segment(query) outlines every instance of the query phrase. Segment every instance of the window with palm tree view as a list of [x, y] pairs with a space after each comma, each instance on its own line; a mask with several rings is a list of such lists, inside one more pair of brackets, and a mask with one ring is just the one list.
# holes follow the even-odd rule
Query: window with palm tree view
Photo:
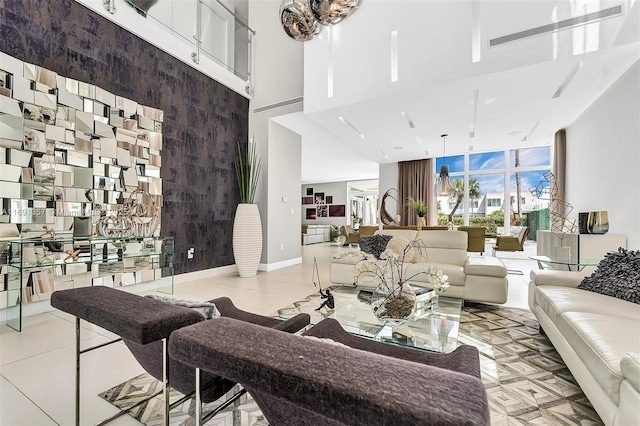
[[[449, 196], [437, 196], [438, 225], [445, 225], [451, 221], [455, 225], [483, 226], [487, 234], [503, 233], [505, 227], [510, 228], [521, 226], [529, 226], [531, 231], [529, 235], [535, 239], [535, 231], [539, 229], [549, 229], [548, 212], [549, 200], [535, 195], [549, 191], [530, 191], [545, 182], [544, 174], [550, 170], [551, 154], [549, 145], [541, 147], [513, 149], [512, 150], [477, 153], [469, 153], [462, 155], [446, 157], [446, 162], [449, 166], [452, 190]], [[436, 170], [440, 170], [440, 165], [445, 163], [444, 158], [436, 158]]]

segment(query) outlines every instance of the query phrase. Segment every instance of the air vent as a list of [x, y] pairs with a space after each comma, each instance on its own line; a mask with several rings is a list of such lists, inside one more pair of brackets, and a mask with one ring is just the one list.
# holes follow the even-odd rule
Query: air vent
[[296, 98], [276, 103], [260, 107], [258, 107], [253, 109], [253, 113], [255, 114], [263, 112], [270, 110], [287, 106], [303, 102], [303, 97], [298, 97], [300, 98]]
[[530, 37], [560, 30], [597, 21], [603, 19], [620, 15], [622, 15], [622, 5], [618, 5], [610, 8], [580, 16], [538, 27], [489, 40], [489, 47], [493, 47]]

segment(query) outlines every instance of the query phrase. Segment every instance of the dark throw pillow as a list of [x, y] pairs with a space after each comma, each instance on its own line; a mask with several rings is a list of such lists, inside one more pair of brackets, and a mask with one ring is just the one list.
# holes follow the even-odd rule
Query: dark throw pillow
[[595, 272], [590, 277], [585, 277], [578, 287], [579, 288], [614, 297], [638, 304], [640, 304], [640, 250], [634, 251], [619, 248], [617, 252], [608, 253], [600, 262]]
[[364, 236], [359, 238], [359, 244], [360, 248], [363, 252], [368, 253], [374, 255], [378, 260], [381, 254], [385, 249], [388, 243], [393, 238], [389, 235], [385, 235], [377, 234], [370, 236]]

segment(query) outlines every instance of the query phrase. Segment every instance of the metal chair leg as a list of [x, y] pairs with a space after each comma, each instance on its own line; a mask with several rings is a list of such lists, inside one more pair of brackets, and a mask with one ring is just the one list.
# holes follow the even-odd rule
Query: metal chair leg
[[170, 420], [170, 402], [168, 380], [169, 371], [168, 360], [168, 339], [164, 338], [162, 341], [162, 346], [163, 358], [162, 362], [163, 368], [163, 390], [164, 408], [164, 412], [165, 426], [169, 426]]
[[196, 368], [195, 373], [195, 412], [194, 417], [195, 415], [195, 426], [201, 426], [202, 422], [202, 412], [201, 393], [200, 384], [201, 376], [201, 372], [200, 368]]
[[75, 425], [78, 426], [80, 425], [80, 318], [76, 316], [76, 357], [75, 390]]

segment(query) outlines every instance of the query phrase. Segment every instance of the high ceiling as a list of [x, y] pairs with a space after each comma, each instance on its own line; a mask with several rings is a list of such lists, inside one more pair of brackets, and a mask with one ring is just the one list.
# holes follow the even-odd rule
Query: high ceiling
[[[363, 0], [360, 8], [348, 19], [332, 27], [325, 28], [318, 38], [304, 44], [304, 112], [280, 117], [276, 121], [302, 135], [303, 145], [302, 183], [377, 178], [378, 164], [440, 156], [444, 153], [441, 134], [447, 133], [446, 155], [550, 144], [556, 131], [569, 125], [579, 116], [640, 57], [640, 1], [632, 0], [505, 0], [441, 1]], [[490, 40], [535, 29], [542, 34], [526, 36], [490, 47]], [[392, 81], [393, 62], [397, 62], [397, 81]], [[552, 23], [567, 27], [553, 30]], [[601, 11], [612, 16], [597, 18]], [[588, 18], [594, 20], [589, 23], [575, 22]]]

